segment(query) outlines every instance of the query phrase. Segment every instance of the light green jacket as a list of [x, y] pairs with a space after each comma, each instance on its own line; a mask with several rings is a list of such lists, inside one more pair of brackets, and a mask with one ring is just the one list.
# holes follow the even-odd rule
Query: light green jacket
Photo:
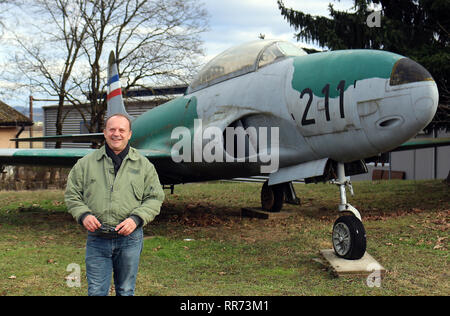
[[79, 160], [69, 173], [65, 195], [65, 202], [69, 211], [78, 223], [80, 216], [87, 212], [91, 213], [103, 224], [115, 226], [132, 215], [138, 215], [143, 221], [143, 225], [149, 223], [159, 214], [161, 205], [164, 199], [164, 193], [154, 166], [135, 149], [130, 147], [129, 153], [124, 159], [116, 176], [114, 174], [114, 166], [111, 158], [107, 156], [104, 146], [99, 149], [87, 155]]

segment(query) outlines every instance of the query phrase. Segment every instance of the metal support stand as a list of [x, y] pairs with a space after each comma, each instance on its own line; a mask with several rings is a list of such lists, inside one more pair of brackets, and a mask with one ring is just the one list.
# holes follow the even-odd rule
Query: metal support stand
[[170, 189], [172, 195], [174, 192], [174, 184], [170, 184], [172, 185], [163, 185], [163, 189]]
[[286, 183], [284, 188], [285, 196], [285, 203], [291, 204], [294, 205], [301, 205], [300, 200], [296, 195], [295, 190], [293, 186], [292, 182], [287, 182], [289, 183]]

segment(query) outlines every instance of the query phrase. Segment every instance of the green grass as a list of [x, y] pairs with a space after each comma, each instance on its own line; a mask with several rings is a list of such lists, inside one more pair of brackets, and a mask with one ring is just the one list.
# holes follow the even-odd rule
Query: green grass
[[[368, 287], [365, 278], [336, 278], [319, 261], [319, 249], [331, 248], [330, 234], [334, 220], [338, 217], [337, 206], [339, 199], [337, 187], [327, 184], [295, 185], [297, 194], [302, 200], [302, 206], [285, 205], [281, 217], [274, 217], [267, 220], [240, 218], [241, 207], [258, 207], [261, 184], [227, 183], [216, 182], [176, 186], [175, 195], [168, 194], [160, 215], [156, 220], [145, 228], [145, 238], [135, 295], [450, 295], [448, 236], [450, 213], [450, 187], [440, 181], [354, 182], [355, 197], [349, 197], [349, 202], [360, 210], [367, 232], [368, 250], [388, 271], [380, 287]], [[0, 192], [0, 295], [87, 295], [84, 261], [85, 233], [66, 211], [62, 191]], [[71, 262], [81, 266], [81, 287], [68, 287], [65, 280], [72, 272], [65, 269]]]

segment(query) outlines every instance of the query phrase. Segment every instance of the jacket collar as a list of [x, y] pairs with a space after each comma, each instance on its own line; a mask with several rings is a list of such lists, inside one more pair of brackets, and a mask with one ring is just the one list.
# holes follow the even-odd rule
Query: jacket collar
[[[100, 159], [108, 157], [108, 156], [106, 152], [105, 145], [102, 146], [102, 147], [95, 151], [95, 156], [96, 160], [100, 160]], [[137, 150], [130, 146], [130, 148], [127, 157], [124, 158], [124, 160], [128, 157], [129, 159], [134, 160], [138, 160], [139, 158]]]

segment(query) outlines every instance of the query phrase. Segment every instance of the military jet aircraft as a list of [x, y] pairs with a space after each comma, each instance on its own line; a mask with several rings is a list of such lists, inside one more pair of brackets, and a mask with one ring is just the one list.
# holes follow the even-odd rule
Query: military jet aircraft
[[[259, 40], [228, 49], [207, 63], [190, 85], [184, 95], [150, 110], [133, 120], [131, 146], [135, 147], [155, 165], [162, 184], [175, 184], [268, 174], [270, 179], [263, 185], [261, 193], [262, 208], [271, 211], [279, 211], [284, 201], [296, 199], [291, 182], [299, 178], [309, 182], [330, 180], [339, 187], [340, 199], [338, 210], [342, 213], [333, 226], [332, 240], [336, 255], [348, 259], [359, 259], [364, 255], [366, 248], [366, 235], [359, 211], [347, 202], [346, 188], [352, 189], [348, 176], [368, 171], [364, 162], [371, 158], [399, 147], [408, 148], [407, 142], [432, 120], [438, 106], [438, 92], [436, 84], [426, 69], [410, 59], [390, 52], [373, 50], [345, 50], [308, 54], [291, 43], [277, 40]], [[0, 149], [0, 165], [18, 164], [71, 166], [80, 158], [92, 151], [91, 149]], [[128, 115], [123, 102], [114, 54], [109, 57], [108, 92], [108, 116], [117, 113]], [[34, 139], [52, 141], [74, 139], [88, 141], [103, 138], [103, 133], [94, 134], [53, 136]]]

